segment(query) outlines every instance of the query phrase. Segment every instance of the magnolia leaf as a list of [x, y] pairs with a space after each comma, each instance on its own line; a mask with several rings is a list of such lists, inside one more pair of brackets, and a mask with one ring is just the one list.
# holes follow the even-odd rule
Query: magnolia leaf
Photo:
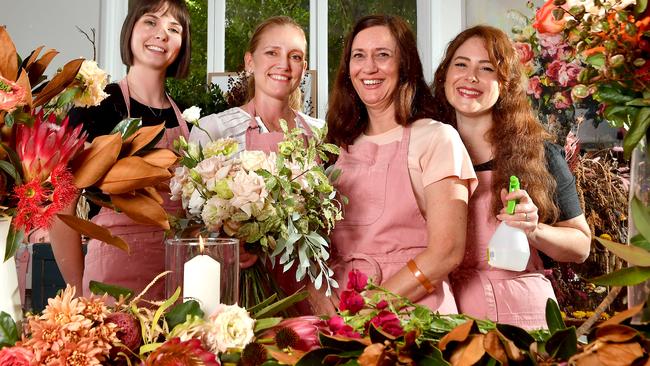
[[0, 348], [13, 346], [19, 339], [19, 335], [17, 326], [15, 322], [9, 314], [3, 311], [0, 311]]
[[570, 328], [562, 329], [555, 332], [547, 341], [545, 345], [546, 351], [553, 357], [561, 359], [568, 359], [577, 352], [577, 339], [575, 326]]
[[500, 323], [496, 325], [498, 331], [505, 337], [513, 342], [518, 348], [528, 350], [531, 344], [535, 342], [535, 339], [527, 332], [523, 329], [512, 325]]
[[59, 53], [59, 52], [53, 49], [49, 49], [35, 62], [26, 65], [26, 69], [28, 73], [30, 85], [35, 86], [37, 85], [38, 81], [43, 74], [50, 63]]
[[84, 60], [82, 57], [68, 62], [67, 64], [63, 66], [63, 69], [54, 76], [37, 95], [32, 106], [37, 107], [46, 103], [66, 88], [69, 84], [73, 82]]
[[[360, 356], [359, 356], [357, 361], [359, 366], [373, 366], [383, 364], [379, 362], [381, 359], [380, 357], [384, 354], [386, 345], [379, 343], [375, 343], [365, 348]], [[382, 360], [385, 362], [388, 360]]]
[[484, 347], [486, 352], [493, 358], [502, 364], [508, 364], [508, 356], [497, 331], [493, 330], [487, 333], [484, 340]]
[[99, 183], [99, 188], [103, 191], [109, 194], [120, 194], [155, 185], [171, 177], [170, 172], [166, 169], [156, 167], [144, 161], [141, 157], [135, 156], [128, 156], [128, 157], [118, 160]]
[[370, 338], [371, 343], [379, 343], [383, 344], [386, 342], [391, 343], [395, 341], [398, 337], [392, 335], [384, 331], [381, 327], [377, 327], [374, 323], [370, 323], [368, 327], [368, 334]]
[[121, 135], [123, 140], [127, 139], [137, 132], [140, 127], [141, 129], [142, 122], [141, 118], [126, 118], [118, 123], [111, 132], [111, 134], [118, 133], [118, 131]]
[[152, 187], [144, 187], [144, 188], [138, 191], [140, 193], [144, 195], [149, 197], [158, 203], [162, 205], [164, 201], [162, 197], [159, 193], [156, 188]]
[[18, 58], [15, 46], [8, 33], [5, 27], [0, 26], [0, 75], [7, 79], [12, 81], [16, 80], [18, 71]]
[[6, 262], [9, 258], [13, 257], [22, 243], [24, 236], [24, 230], [16, 230], [13, 225], [10, 226], [6, 240], [6, 244], [4, 256], [4, 262]]
[[560, 310], [558, 305], [556, 301], [552, 298], [548, 298], [546, 302], [546, 306], [545, 311], [546, 319], [549, 331], [553, 334], [558, 331], [567, 328], [562, 318]]
[[630, 342], [622, 344], [620, 343], [608, 344], [606, 343], [601, 345], [598, 349], [597, 354], [598, 358], [602, 365], [630, 365], [634, 364], [634, 361], [644, 356], [644, 350], [638, 342]]
[[124, 142], [124, 148], [121, 155], [124, 156], [129, 156], [133, 155], [148, 145], [164, 132], [165, 126], [164, 124], [160, 124], [155, 126], [149, 126], [140, 128], [140, 129]]
[[162, 207], [160, 204], [153, 199], [140, 193], [136, 192], [134, 194], [130, 193], [110, 195], [113, 205], [119, 209], [129, 217], [137, 222], [144, 224], [155, 225], [167, 230], [171, 229], [170, 227], [166, 211]]
[[21, 103], [22, 104], [28, 106], [31, 110], [33, 103], [31, 87], [28, 77], [25, 72], [23, 68], [20, 74], [16, 83], [20, 86], [25, 90], [25, 94]]
[[72, 172], [75, 178], [74, 184], [80, 189], [90, 187], [100, 180], [111, 168], [115, 163], [119, 155], [122, 144], [121, 136], [118, 134], [99, 136], [94, 139], [91, 145], [77, 156], [71, 163]]
[[200, 308], [200, 304], [194, 300], [189, 300], [182, 303], [180, 303], [171, 308], [170, 311], [165, 314], [165, 319], [168, 325], [169, 329], [173, 329], [176, 325], [184, 323], [187, 319], [188, 316], [196, 316], [203, 319], [204, 313]]
[[[638, 232], [645, 238], [650, 238], [650, 213], [648, 209], [644, 203], [639, 200], [635, 195], [630, 203], [631, 213], [634, 225]], [[620, 257], [622, 258], [627, 260], [627, 258]]]
[[645, 281], [650, 278], [650, 267], [631, 267], [627, 268], [624, 268], [617, 271], [600, 276], [595, 278], [589, 279], [587, 281], [598, 285], [613, 286], [626, 286], [635, 285]]
[[25, 59], [23, 61], [20, 66], [22, 68], [29, 70], [31, 64], [35, 62], [40, 54], [40, 53], [44, 47], [45, 46], [39, 46], [31, 52], [29, 56]]
[[[645, 249], [632, 245], [621, 244], [605, 239], [599, 237], [595, 237], [596, 240], [617, 256], [626, 261], [632, 265], [646, 267], [650, 266], [650, 252]], [[634, 222], [636, 225], [638, 222], [635, 217]], [[634, 207], [632, 210], [634, 216]]]
[[421, 356], [417, 363], [418, 366], [450, 366], [451, 364], [446, 361], [441, 351], [434, 347], [430, 350], [430, 354]]
[[597, 327], [601, 327], [614, 324], [618, 324], [634, 316], [641, 311], [644, 307], [646, 303], [642, 301], [642, 303], [621, 312], [617, 313], [609, 319], [598, 325]]
[[595, 335], [598, 340], [605, 342], [609, 342], [620, 343], [630, 341], [640, 333], [635, 329], [624, 325], [616, 324], [610, 324], [612, 325], [602, 326], [598, 327]]
[[67, 225], [76, 231], [91, 238], [93, 238], [103, 242], [114, 246], [127, 252], [129, 252], [129, 246], [124, 240], [117, 236], [113, 236], [109, 230], [90, 221], [79, 218], [73, 215], [57, 214], [57, 217]]
[[638, 234], [629, 239], [630, 245], [638, 247], [647, 251], [650, 251], [650, 242], [649, 242], [640, 234]]
[[486, 352], [484, 345], [484, 341], [485, 335], [481, 334], [472, 334], [469, 338], [469, 342], [465, 342], [455, 349], [449, 359], [452, 365], [466, 365], [468, 366], [476, 364], [483, 356]]
[[468, 321], [454, 328], [441, 339], [437, 347], [444, 352], [448, 344], [453, 341], [460, 342], [464, 342], [473, 330], [475, 324], [473, 320], [468, 320]]
[[146, 161], [146, 162], [154, 166], [167, 169], [174, 165], [180, 158], [172, 151], [168, 149], [155, 149], [140, 156]]
[[122, 287], [91, 280], [89, 283], [89, 287], [90, 291], [94, 294], [101, 295], [107, 294], [117, 300], [119, 300], [122, 295], [125, 299], [130, 297], [133, 295], [133, 291], [129, 289]]
[[627, 160], [630, 158], [632, 151], [636, 146], [643, 136], [645, 136], [647, 130], [650, 125], [650, 107], [644, 107], [646, 108], [641, 108], [625, 136], [623, 141], [624, 149], [624, 154]]

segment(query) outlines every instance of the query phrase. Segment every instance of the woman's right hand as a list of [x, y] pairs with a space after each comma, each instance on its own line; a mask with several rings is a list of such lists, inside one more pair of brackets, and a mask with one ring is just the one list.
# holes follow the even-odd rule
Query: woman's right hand
[[245, 269], [250, 267], [254, 265], [258, 258], [257, 254], [250, 253], [245, 249], [243, 241], [240, 241], [239, 256], [239, 261], [240, 269]]

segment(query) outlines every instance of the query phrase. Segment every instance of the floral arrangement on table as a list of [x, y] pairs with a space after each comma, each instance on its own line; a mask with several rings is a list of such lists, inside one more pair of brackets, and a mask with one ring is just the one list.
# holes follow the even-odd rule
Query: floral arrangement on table
[[[278, 146], [278, 153], [265, 154], [261, 151], [241, 151], [235, 139], [220, 139], [208, 142], [204, 147], [181, 139], [175, 143], [182, 158], [171, 182], [172, 200], [181, 200], [187, 211], [187, 218], [182, 221], [182, 225], [198, 224], [206, 231], [237, 238], [245, 242], [249, 251], [266, 256], [274, 263], [276, 259], [285, 272], [292, 268], [296, 270], [295, 280], [300, 281], [308, 277], [318, 290], [325, 283], [327, 296], [338, 286], [328, 265], [329, 247], [327, 236], [337, 221], [342, 218], [341, 203], [331, 183], [336, 177], [336, 172], [329, 177], [317, 160], [328, 161], [328, 154], [338, 154], [338, 147], [324, 142], [326, 129], [313, 129], [313, 136], [305, 139], [300, 128], [289, 130], [285, 121], [280, 121], [285, 138]], [[244, 303], [248, 305], [261, 301], [262, 297]], [[198, 121], [198, 110], [195, 117], [189, 121]]]

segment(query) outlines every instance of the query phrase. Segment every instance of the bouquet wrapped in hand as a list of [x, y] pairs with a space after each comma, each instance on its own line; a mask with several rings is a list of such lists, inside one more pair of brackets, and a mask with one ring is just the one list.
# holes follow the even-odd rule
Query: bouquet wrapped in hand
[[[278, 144], [278, 153], [265, 154], [261, 151], [242, 151], [237, 157], [238, 145], [234, 139], [218, 139], [201, 146], [181, 139], [175, 143], [181, 157], [181, 166], [177, 168], [171, 182], [172, 199], [182, 200], [188, 218], [179, 221], [180, 226], [186, 226], [197, 222], [206, 231], [237, 238], [246, 243], [247, 249], [282, 266], [284, 273], [295, 267], [295, 281], [301, 281], [308, 276], [318, 290], [325, 283], [327, 296], [338, 285], [332, 277], [333, 271], [328, 267], [329, 247], [327, 236], [337, 221], [342, 218], [341, 202], [330, 180], [336, 179], [337, 171], [328, 176], [319, 161], [328, 161], [328, 154], [338, 154], [338, 147], [324, 142], [325, 130], [314, 129], [314, 135], [306, 139], [299, 128], [289, 131], [285, 121], [280, 121], [286, 138]], [[243, 305], [260, 299], [246, 299], [242, 296]], [[253, 286], [264, 285], [255, 282]], [[249, 292], [244, 289], [243, 295]]]

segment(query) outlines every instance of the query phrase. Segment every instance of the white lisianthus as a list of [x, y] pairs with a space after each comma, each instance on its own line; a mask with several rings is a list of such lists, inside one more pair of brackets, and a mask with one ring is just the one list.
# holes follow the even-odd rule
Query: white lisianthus
[[248, 151], [244, 150], [240, 155], [241, 163], [243, 168], [248, 171], [256, 171], [263, 168], [263, 165], [267, 158], [266, 154], [262, 151], [257, 150], [253, 151]]
[[182, 118], [187, 122], [192, 124], [196, 124], [200, 118], [200, 113], [201, 109], [197, 106], [193, 106], [186, 109], [182, 112]]
[[208, 230], [213, 231], [219, 231], [224, 220], [231, 216], [231, 207], [227, 200], [225, 200], [217, 196], [214, 196], [207, 200], [202, 210], [201, 217]]
[[214, 313], [210, 316], [205, 329], [204, 341], [212, 353], [223, 353], [229, 348], [237, 348], [242, 349], [253, 340], [254, 334], [254, 326], [255, 322], [250, 316], [246, 310], [236, 305], [226, 305], [220, 304]]
[[236, 139], [230, 138], [224, 138], [208, 142], [203, 148], [203, 153], [206, 159], [218, 155], [222, 155], [227, 157], [237, 152], [239, 148], [239, 145]]
[[230, 201], [232, 206], [243, 211], [248, 215], [252, 215], [254, 205], [259, 210], [264, 206], [264, 200], [268, 197], [268, 192], [266, 189], [266, 184], [263, 178], [254, 172], [249, 172], [247, 173], [240, 169], [235, 175], [232, 181], [229, 182], [230, 188], [234, 196]]
[[205, 202], [205, 200], [201, 195], [199, 191], [200, 190], [194, 190], [192, 193], [189, 201], [187, 207], [183, 207], [188, 209], [188, 212], [192, 215], [196, 216], [200, 216], [201, 215], [203, 206]]
[[84, 60], [77, 75], [77, 79], [79, 80], [81, 85], [80, 92], [75, 95], [74, 101], [74, 105], [78, 107], [88, 107], [98, 105], [109, 95], [103, 91], [107, 84], [107, 74], [104, 70], [100, 69], [95, 61], [89, 60]]

